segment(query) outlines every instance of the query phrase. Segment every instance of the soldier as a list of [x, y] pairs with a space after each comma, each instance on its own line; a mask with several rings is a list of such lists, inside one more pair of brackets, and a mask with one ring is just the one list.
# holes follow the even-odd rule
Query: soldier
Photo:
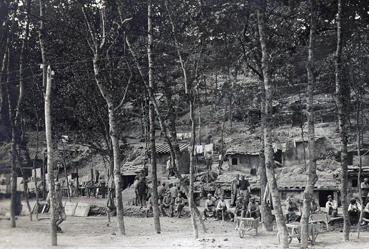
[[238, 173], [234, 179], [233, 179], [231, 187], [231, 206], [235, 206], [236, 204], [238, 188], [239, 181], [239, 177]]
[[173, 217], [174, 207], [173, 208], [174, 202], [173, 204], [173, 199], [169, 190], [165, 193], [165, 194], [160, 206], [161, 211], [163, 215], [164, 216], [168, 216], [167, 211], [170, 213], [170, 217]]

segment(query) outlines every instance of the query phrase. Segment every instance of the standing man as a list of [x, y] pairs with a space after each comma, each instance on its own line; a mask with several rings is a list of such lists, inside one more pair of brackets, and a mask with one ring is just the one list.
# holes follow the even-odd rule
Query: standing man
[[148, 192], [148, 187], [146, 182], [146, 178], [144, 176], [139, 182], [137, 188], [139, 199], [140, 205], [141, 207], [145, 207], [146, 205], [146, 200]]
[[159, 199], [160, 203], [162, 202], [166, 191], [166, 184], [164, 183], [163, 182], [160, 186], [160, 182], [158, 182], [159, 187], [157, 189]]
[[139, 177], [136, 175], [134, 180], [133, 185], [135, 193], [135, 205], [137, 205], [138, 207], [139, 203], [139, 195], [138, 191]]
[[231, 206], [235, 206], [236, 204], [237, 196], [239, 181], [239, 174], [237, 174], [235, 178], [232, 180], [231, 189]]
[[173, 166], [171, 160], [171, 158], [169, 157], [166, 164], [167, 164], [166, 167], [168, 175], [168, 179], [170, 179], [170, 176], [174, 175], [173, 174]]
[[171, 184], [173, 185], [170, 187], [170, 193], [173, 200], [173, 204], [175, 201], [175, 199], [178, 195], [178, 189], [176, 185], [175, 184]]
[[368, 202], [369, 186], [369, 180], [368, 178], [364, 178], [364, 180], [361, 184], [361, 192], [363, 203], [364, 208], [367, 202]]
[[[64, 207], [62, 203], [62, 194], [60, 184], [61, 183], [57, 182], [55, 184], [55, 207], [56, 223], [57, 232], [61, 233], [63, 232], [61, 228], [60, 229], [60, 225], [65, 219], [66, 221], [66, 216]], [[50, 207], [50, 199], [51, 197], [50, 192], [49, 192], [46, 200], [49, 207]]]
[[250, 185], [248, 180], [246, 179], [245, 178], [244, 174], [241, 178], [241, 180], [239, 182], [239, 189], [240, 195], [242, 195], [244, 199], [244, 200], [247, 204], [247, 206], [248, 206], [250, 194]]

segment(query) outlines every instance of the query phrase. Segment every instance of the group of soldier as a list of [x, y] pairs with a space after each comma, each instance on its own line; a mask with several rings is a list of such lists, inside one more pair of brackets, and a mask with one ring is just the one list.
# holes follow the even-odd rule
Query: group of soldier
[[250, 184], [248, 180], [243, 176], [236, 175], [231, 184], [231, 198], [230, 202], [224, 199], [224, 192], [220, 185], [216, 188], [214, 196], [209, 193], [205, 202], [204, 213], [204, 219], [211, 217], [215, 218], [217, 220], [221, 218], [224, 219], [229, 217], [231, 220], [235, 220], [236, 217], [240, 217], [244, 218], [247, 217], [256, 219], [260, 219], [260, 212], [258, 200], [254, 197], [251, 197], [251, 193]]
[[[180, 189], [180, 187], [175, 184], [169, 184], [168, 187], [166, 183], [159, 184], [161, 183], [159, 181], [158, 192], [158, 202], [161, 214], [165, 216], [173, 217], [176, 213], [176, 217], [179, 218], [182, 216], [183, 207], [186, 205], [186, 197], [184, 193]], [[148, 204], [146, 210], [146, 217], [148, 217], [148, 212], [152, 211], [154, 203], [153, 202], [153, 195], [149, 193]]]

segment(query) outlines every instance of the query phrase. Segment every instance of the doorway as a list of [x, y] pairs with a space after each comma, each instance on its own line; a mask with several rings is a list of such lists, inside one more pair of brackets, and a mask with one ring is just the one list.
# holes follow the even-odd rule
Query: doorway
[[332, 191], [324, 190], [320, 190], [319, 193], [319, 206], [321, 207], [325, 207], [326, 203], [328, 199], [328, 195], [331, 195], [333, 199], [334, 197], [334, 192]]

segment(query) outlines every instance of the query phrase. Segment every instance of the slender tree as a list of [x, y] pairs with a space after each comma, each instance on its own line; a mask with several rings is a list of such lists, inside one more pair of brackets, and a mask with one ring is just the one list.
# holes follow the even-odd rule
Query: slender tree
[[45, 96], [45, 127], [47, 150], [47, 160], [48, 180], [50, 201], [51, 233], [51, 245], [56, 247], [57, 243], [56, 215], [55, 210], [56, 205], [55, 192], [54, 167], [54, 153], [52, 137], [51, 108], [52, 81], [52, 71], [50, 65], [47, 68], [47, 78]]
[[341, 151], [340, 160], [341, 158], [341, 201], [343, 213], [344, 222], [343, 233], [345, 242], [349, 240], [350, 224], [348, 213], [348, 154], [347, 150], [348, 138], [348, 120], [347, 107], [348, 103], [346, 94], [347, 87], [346, 83], [342, 79], [342, 50], [343, 46], [342, 27], [342, 6], [345, 1], [341, 0], [338, 0], [337, 5], [337, 16], [336, 20], [337, 30], [337, 41], [335, 57], [335, 80], [336, 90], [337, 110], [339, 130], [340, 135]]
[[110, 80], [104, 73], [102, 69], [104, 64], [103, 56], [105, 55], [109, 58], [109, 51], [114, 44], [120, 34], [119, 30], [130, 18], [123, 20], [119, 23], [118, 30], [112, 28], [108, 31], [107, 9], [110, 2], [103, 0], [99, 8], [101, 29], [98, 31], [94, 31], [94, 27], [87, 13], [85, 6], [82, 6], [82, 10], [89, 36], [88, 41], [89, 46], [93, 55], [93, 64], [94, 78], [101, 95], [104, 99], [108, 108], [109, 132], [112, 146], [113, 156], [114, 174], [115, 192], [117, 207], [117, 218], [118, 228], [121, 235], [125, 235], [125, 230], [123, 214], [123, 201], [121, 189], [122, 187], [121, 168], [119, 142], [119, 133], [117, 121], [117, 115], [116, 113], [119, 108], [124, 102], [126, 96], [125, 93], [119, 105], [115, 105], [114, 96], [112, 92], [109, 88], [108, 84], [109, 82], [111, 87], [113, 84], [113, 79]]
[[273, 125], [272, 116], [272, 89], [269, 68], [269, 58], [270, 56], [267, 49], [265, 17], [265, 4], [263, 0], [261, 6], [257, 10], [258, 29], [262, 56], [261, 62], [263, 76], [265, 99], [265, 106], [264, 113], [265, 117], [264, 138], [264, 153], [265, 157], [266, 173], [270, 191], [272, 196], [273, 203], [278, 230], [279, 237], [282, 243], [281, 245], [284, 249], [289, 247], [288, 240], [288, 233], [285, 220], [282, 209], [281, 202], [276, 179], [275, 175], [274, 164], [274, 154], [272, 144], [272, 123]]
[[315, 146], [314, 112], [314, 96], [313, 98], [315, 81], [314, 70], [314, 44], [316, 29], [316, 5], [315, 0], [310, 0], [310, 6], [311, 10], [310, 19], [310, 31], [309, 35], [308, 58], [306, 67], [308, 83], [307, 88], [308, 99], [307, 104], [308, 132], [308, 143], [309, 161], [306, 172], [307, 178], [306, 186], [304, 191], [303, 206], [301, 224], [301, 248], [308, 248], [308, 231], [309, 219], [311, 211], [311, 205], [313, 198], [314, 190], [314, 186], [317, 180], [316, 169]]
[[[152, 193], [153, 197], [153, 212], [155, 228], [156, 233], [161, 233], [160, 222], [160, 213], [158, 205], [158, 193], [157, 189], [158, 185], [157, 176], [157, 160], [156, 156], [155, 133], [155, 114], [154, 105], [150, 99], [149, 111], [150, 133], [150, 140], [152, 175], [153, 189]], [[148, 3], [148, 43], [147, 50], [149, 71], [148, 78], [149, 86], [152, 90], [156, 87], [154, 85], [153, 70], [152, 50], [153, 46], [153, 40], [152, 9], [152, 2], [149, 0]]]

